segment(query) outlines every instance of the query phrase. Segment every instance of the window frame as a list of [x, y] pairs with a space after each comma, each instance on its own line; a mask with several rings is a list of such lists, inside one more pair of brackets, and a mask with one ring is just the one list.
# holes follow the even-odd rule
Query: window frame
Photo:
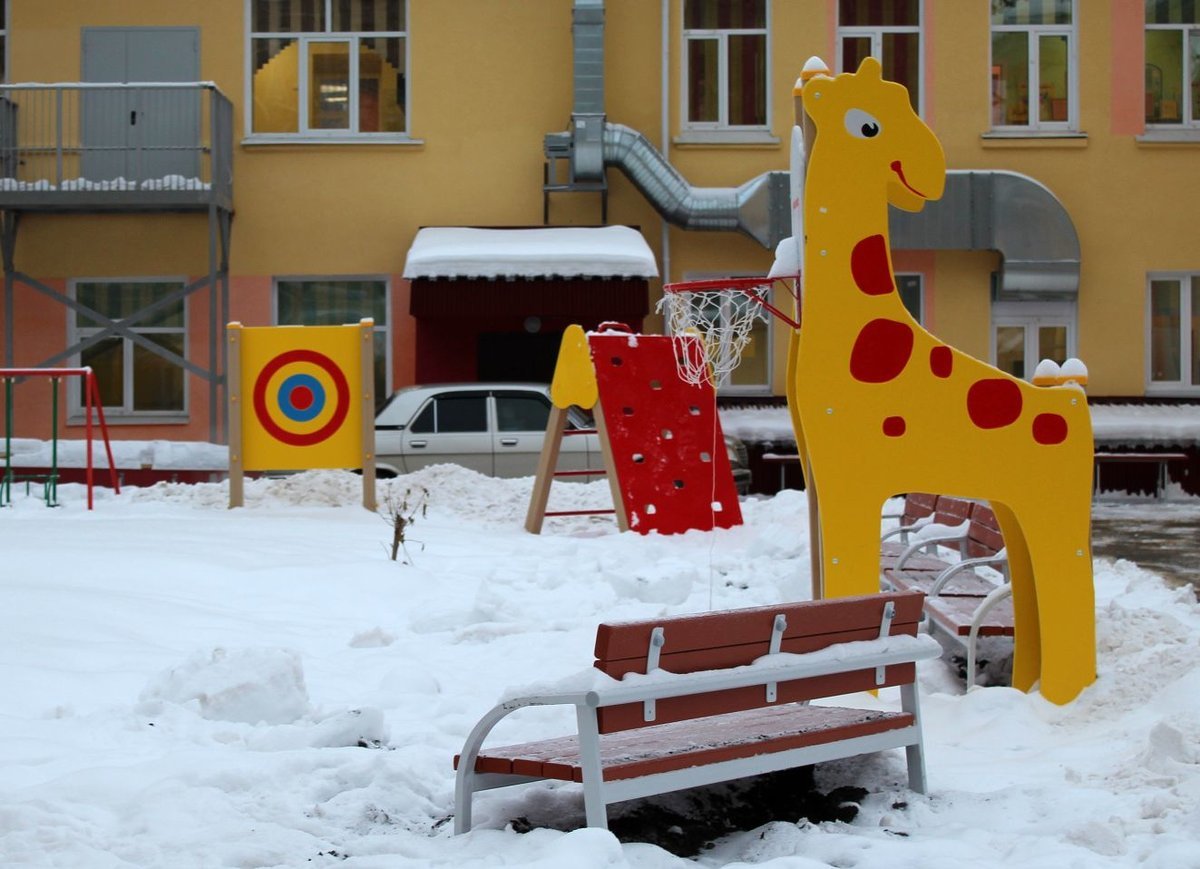
[[925, 0], [918, 0], [917, 25], [842, 25], [839, 14], [835, 9], [835, 14], [839, 16], [836, 32], [836, 69], [845, 72], [855, 72], [855, 70], [845, 70], [843, 41], [848, 38], [869, 38], [871, 42], [870, 56], [883, 63], [883, 39], [885, 34], [916, 33], [918, 38], [917, 53], [918, 57], [916, 102], [918, 115], [924, 118], [925, 102], [925, 81], [926, 75], [924, 54], [925, 48]]
[[[190, 396], [190, 380], [187, 369], [182, 368], [181, 408], [168, 410], [138, 410], [134, 408], [134, 341], [118, 332], [110, 336], [122, 340], [122, 406], [103, 405], [106, 422], [113, 424], [145, 424], [186, 422], [189, 418]], [[69, 279], [67, 297], [77, 301], [77, 290], [80, 285], [103, 284], [174, 284], [172, 291], [184, 290], [187, 285], [187, 278], [180, 276], [84, 277]], [[182, 336], [182, 358], [189, 359], [190, 340], [187, 295], [179, 299], [183, 321], [181, 326], [146, 326], [135, 323], [127, 328], [141, 335], [175, 334]], [[67, 424], [83, 424], [87, 417], [80, 378], [70, 378], [67, 384]], [[68, 346], [73, 345], [105, 330], [103, 325], [80, 326], [76, 322], [81, 313], [68, 306], [66, 311]], [[72, 355], [72, 365], [82, 367], [82, 353], [78, 352]]]
[[1021, 379], [1031, 381], [1036, 367], [1040, 361], [1037, 340], [1039, 327], [1066, 327], [1066, 358], [1077, 357], [1078, 311], [1075, 301], [1035, 302], [993, 302], [989, 335], [989, 363], [998, 368], [998, 351], [997, 330], [1003, 327], [1022, 327], [1025, 331], [1024, 340], [1025, 362], [1026, 371]]
[[[411, 137], [412, 123], [411, 46], [412, 31], [409, 0], [396, 0], [403, 8], [403, 29], [398, 31], [385, 30], [371, 31], [332, 30], [334, 0], [321, 0], [324, 8], [324, 29], [320, 31], [292, 31], [266, 32], [253, 30], [254, 0], [244, 0], [244, 116], [245, 142], [251, 144], [310, 143], [388, 143], [420, 143]], [[358, 130], [361, 106], [359, 97], [360, 63], [354, 62], [361, 57], [360, 44], [363, 39], [402, 39], [404, 50], [404, 107], [405, 129], [397, 132], [362, 132]], [[253, 127], [254, 109], [254, 44], [257, 39], [287, 39], [295, 42], [297, 49], [297, 132], [256, 132]], [[351, 95], [347, 128], [330, 129], [313, 127], [310, 115], [309, 47], [318, 43], [345, 43], [348, 47], [348, 87]]]
[[[770, 134], [772, 106], [771, 9], [770, 0], [764, 0], [764, 26], [760, 28], [690, 29], [686, 27], [686, 0], [679, 0], [680, 28], [680, 130], [685, 140], [689, 136], [738, 136], [752, 138]], [[752, 35], [761, 34], [764, 41], [763, 67], [765, 110], [764, 124], [759, 125], [735, 125], [729, 123], [729, 54], [728, 39], [730, 35]], [[719, 88], [717, 121], [689, 121], [690, 87], [689, 46], [691, 41], [716, 40], [718, 47], [718, 76]]]
[[10, 28], [9, 23], [11, 12], [12, 0], [6, 0], [3, 4], [3, 13], [0, 17], [0, 54], [3, 58], [0, 62], [0, 82], [6, 83], [10, 82], [9, 73], [9, 66], [11, 53], [9, 39]]
[[[1067, 120], [1063, 121], [1041, 121], [1037, 105], [1031, 99], [1027, 124], [996, 124], [993, 116], [989, 116], [989, 127], [992, 133], [1036, 135], [1060, 135], [1066, 133], [1078, 133], [1080, 129], [1079, 113], [1080, 73], [1078, 32], [1080, 7], [1078, 0], [1071, 0], [1071, 24], [989, 24], [988, 55], [988, 70], [994, 70], [994, 38], [997, 33], [1026, 33], [1028, 55], [1026, 75], [1030, 94], [1040, 91], [1040, 37], [1061, 35], [1067, 38], [1068, 88]], [[994, 97], [992, 77], [988, 76], [987, 106], [992, 106]]]
[[897, 296], [902, 299], [900, 291], [900, 279], [907, 278], [915, 279], [917, 283], [917, 303], [918, 311], [915, 315], [905, 304], [905, 309], [911, 314], [920, 326], [925, 327], [926, 305], [926, 295], [925, 291], [926, 279], [924, 273], [912, 271], [895, 272]]
[[[1191, 24], [1179, 23], [1162, 24], [1145, 22], [1143, 26], [1143, 51], [1149, 31], [1175, 31], [1183, 42], [1181, 47], [1182, 67], [1182, 79], [1179, 83], [1181, 95], [1190, 93], [1190, 81], [1195, 72], [1192, 68], [1193, 61], [1189, 49], [1189, 37], [1194, 36], [1200, 40], [1200, 21]], [[1183, 100], [1181, 118], [1178, 123], [1145, 121], [1146, 132], [1200, 132], [1200, 106], [1193, 106], [1191, 98]], [[1150, 65], [1146, 59], [1145, 64]]]
[[[1200, 352], [1200, 347], [1193, 348], [1188, 325], [1196, 314], [1192, 306], [1192, 297], [1200, 283], [1200, 272], [1178, 271], [1154, 271], [1146, 275], [1144, 308], [1145, 322], [1145, 346], [1144, 351], [1145, 389], [1147, 394], [1193, 397], [1200, 396], [1200, 383], [1194, 384], [1188, 383], [1187, 379], [1195, 362], [1192, 352]], [[1180, 289], [1179, 308], [1180, 371], [1181, 379], [1176, 381], [1161, 381], [1153, 379], [1153, 325], [1152, 288], [1154, 281], [1178, 281]]]
[[279, 317], [279, 286], [280, 282], [304, 283], [375, 282], [382, 283], [384, 287], [384, 308], [388, 320], [382, 324], [375, 322], [373, 326], [373, 334], [384, 336], [385, 355], [384, 362], [384, 394], [375, 396], [377, 411], [389, 399], [393, 391], [393, 341], [392, 323], [393, 319], [392, 296], [393, 287], [391, 277], [383, 274], [368, 274], [366, 275], [276, 275], [272, 277], [270, 297], [270, 316], [272, 325], [281, 325]]

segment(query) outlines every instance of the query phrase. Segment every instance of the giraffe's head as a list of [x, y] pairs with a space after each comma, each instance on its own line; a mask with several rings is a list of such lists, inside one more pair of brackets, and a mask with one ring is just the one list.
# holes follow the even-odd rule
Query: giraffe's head
[[926, 201], [941, 198], [945, 179], [945, 158], [940, 144], [930, 129], [912, 109], [907, 90], [902, 85], [883, 80], [879, 61], [867, 56], [856, 73], [844, 73], [835, 77], [817, 76], [808, 80], [803, 89], [803, 103], [806, 111], [813, 119], [817, 134], [813, 147], [814, 160], [820, 150], [824, 170], [832, 173], [831, 177], [858, 177], [868, 181], [877, 178], [885, 188], [888, 202], [906, 211], [919, 211]]

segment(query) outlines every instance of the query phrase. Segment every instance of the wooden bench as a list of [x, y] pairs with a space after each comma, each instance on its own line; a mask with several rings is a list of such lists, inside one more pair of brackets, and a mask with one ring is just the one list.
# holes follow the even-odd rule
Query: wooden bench
[[[1007, 559], [1001, 532], [993, 510], [984, 503], [947, 496], [938, 496], [928, 520], [911, 520], [903, 549], [898, 552], [894, 543], [889, 546], [888, 536], [901, 536], [897, 528], [885, 534], [881, 556], [882, 586], [892, 590], [918, 590], [925, 593], [925, 611], [930, 620], [930, 628], [966, 649], [966, 681], [968, 688], [973, 685], [980, 637], [1013, 637], [1015, 632], [1010, 587], [1007, 580]], [[905, 518], [920, 513], [928, 507], [930, 495], [919, 495], [911, 512], [906, 503]], [[942, 559], [935, 553], [939, 546], [957, 551], [957, 560]], [[1002, 574], [999, 581], [978, 571], [984, 566]]]
[[[597, 632], [594, 669], [582, 675], [577, 690], [562, 687], [507, 699], [482, 716], [457, 756], [455, 832], [467, 832], [472, 827], [472, 800], [476, 791], [548, 779], [582, 783], [587, 826], [607, 828], [607, 804], [892, 748], [905, 747], [910, 788], [924, 793], [925, 778], [915, 661], [939, 656], [941, 647], [927, 636], [917, 636], [924, 596], [918, 592], [893, 592], [859, 597], [817, 601], [600, 625]], [[482, 745], [495, 724], [519, 708], [566, 704], [576, 708], [576, 734], [553, 739], [487, 749]], [[900, 685], [902, 712], [807, 705], [807, 700]]]

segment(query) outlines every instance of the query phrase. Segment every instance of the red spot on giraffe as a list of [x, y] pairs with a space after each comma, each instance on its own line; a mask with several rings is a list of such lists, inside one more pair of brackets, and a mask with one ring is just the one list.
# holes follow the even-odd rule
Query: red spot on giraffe
[[1051, 413], [1044, 413], [1036, 416], [1032, 425], [1032, 430], [1035, 441], [1040, 444], [1047, 445], [1061, 444], [1066, 439], [1068, 432], [1068, 425], [1065, 419], [1060, 415]]
[[930, 368], [932, 373], [939, 378], [947, 378], [951, 375], [953, 366], [953, 354], [949, 347], [943, 345], [939, 345], [932, 348], [930, 352]]
[[914, 339], [913, 329], [907, 324], [892, 320], [880, 318], [868, 322], [861, 330], [852, 349], [850, 361], [850, 373], [857, 381], [869, 383], [883, 383], [893, 380], [903, 371], [911, 356]]
[[975, 425], [983, 429], [992, 429], [1004, 427], [1012, 424], [1020, 417], [1023, 399], [1019, 388], [1015, 382], [1007, 379], [993, 378], [978, 381], [969, 388], [967, 396], [967, 407], [970, 418]]
[[861, 291], [869, 295], [883, 295], [895, 291], [894, 283], [888, 261], [886, 242], [883, 235], [873, 235], [862, 240], [855, 245], [851, 255], [851, 270], [854, 281]]
[[899, 416], [889, 416], [883, 420], [882, 428], [884, 436], [893, 437], [899, 437], [905, 434], [906, 430], [906, 422], [904, 418]]

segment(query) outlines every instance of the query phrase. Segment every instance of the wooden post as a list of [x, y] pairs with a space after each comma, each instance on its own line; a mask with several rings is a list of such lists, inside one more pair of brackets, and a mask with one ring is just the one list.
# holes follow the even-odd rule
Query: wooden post
[[244, 506], [244, 475], [242, 393], [242, 357], [241, 353], [242, 335], [242, 323], [233, 321], [227, 325], [227, 349], [226, 392], [228, 396], [229, 509]]
[[563, 437], [567, 416], [567, 409], [552, 405], [549, 416], [542, 450], [534, 481], [534, 485], [525, 524], [525, 531], [534, 534], [540, 534], [543, 524], [551, 487]]
[[364, 508], [373, 512], [377, 509], [376, 494], [375, 443], [374, 346], [374, 319], [365, 318], [360, 321], [360, 353], [362, 389], [362, 463], [362, 503]]

